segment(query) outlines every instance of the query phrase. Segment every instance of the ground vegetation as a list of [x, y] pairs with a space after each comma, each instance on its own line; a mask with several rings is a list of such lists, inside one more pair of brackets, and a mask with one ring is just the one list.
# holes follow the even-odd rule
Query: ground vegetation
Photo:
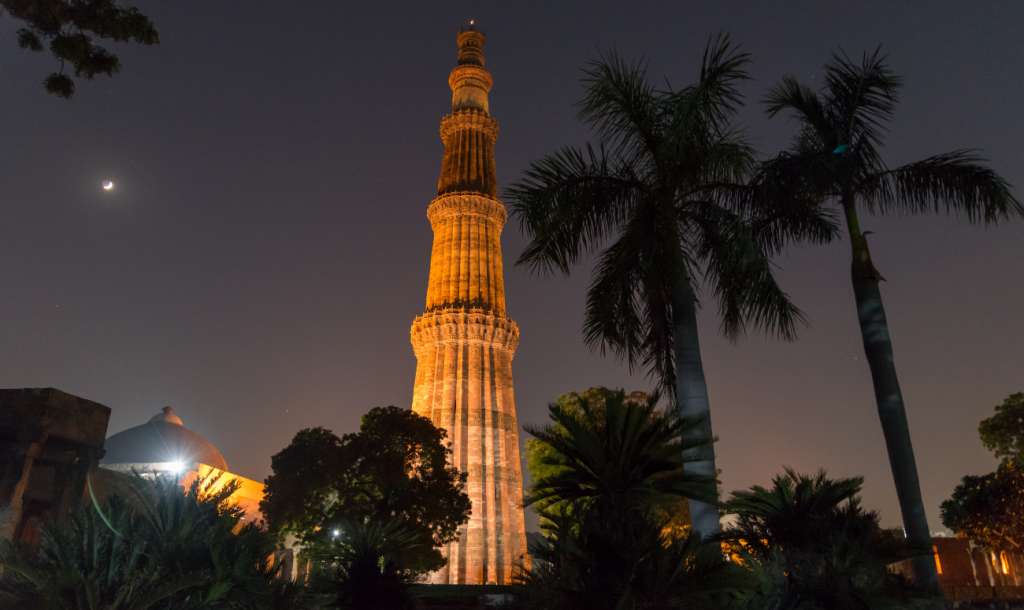
[[185, 490], [174, 476], [160, 476], [150, 480], [135, 475], [106, 499], [99, 499], [70, 513], [65, 519], [42, 525], [38, 545], [14, 544], [0, 539], [0, 566], [3, 570], [0, 592], [3, 607], [24, 610], [139, 610], [300, 609], [312, 606], [293, 583], [287, 582], [272, 559], [277, 541], [256, 523], [241, 520], [242, 510], [228, 501], [237, 483], [219, 484], [216, 478], [195, 481]]

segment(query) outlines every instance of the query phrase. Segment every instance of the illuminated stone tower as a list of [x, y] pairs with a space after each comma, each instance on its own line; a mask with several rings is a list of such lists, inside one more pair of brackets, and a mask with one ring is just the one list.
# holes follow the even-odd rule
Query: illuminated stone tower
[[440, 130], [445, 149], [437, 196], [426, 210], [434, 235], [425, 313], [412, 323], [411, 340], [418, 361], [412, 409], [446, 430], [453, 449], [452, 464], [468, 474], [467, 491], [472, 502], [472, 515], [456, 541], [443, 550], [449, 565], [431, 576], [431, 582], [451, 584], [510, 583], [514, 564], [526, 553], [517, 424], [512, 385], [511, 361], [518, 343], [518, 327], [505, 314], [500, 234], [506, 221], [506, 209], [498, 199], [493, 148], [499, 128], [489, 114], [488, 93], [493, 81], [483, 62], [484, 35], [471, 29], [458, 34], [458, 64], [448, 79], [453, 92], [452, 113], [442, 120]]

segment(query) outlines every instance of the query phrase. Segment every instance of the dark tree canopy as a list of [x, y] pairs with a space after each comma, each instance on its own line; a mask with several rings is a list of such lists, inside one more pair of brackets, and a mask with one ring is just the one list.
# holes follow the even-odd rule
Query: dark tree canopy
[[1024, 393], [1017, 393], [1009, 396], [1002, 404], [995, 407], [996, 414], [989, 418], [982, 421], [979, 426], [979, 434], [985, 447], [994, 453], [997, 458], [1020, 464], [1020, 459], [1024, 450]]
[[293, 534], [306, 544], [322, 543], [350, 524], [387, 520], [399, 523], [404, 530], [414, 534], [419, 543], [404, 560], [406, 567], [424, 572], [440, 568], [445, 562], [436, 547], [455, 540], [459, 526], [468, 520], [471, 505], [468, 495], [463, 491], [466, 475], [447, 464], [446, 433], [427, 419], [394, 406], [373, 409], [363, 417], [360, 432], [340, 437], [322, 427], [300, 430], [288, 447], [272, 457], [272, 474], [267, 478], [265, 498], [260, 505], [270, 529], [280, 535]]
[[965, 476], [950, 498], [941, 504], [941, 517], [944, 525], [955, 532], [958, 537], [968, 538], [992, 550], [1020, 550], [1024, 539], [1024, 476], [1015, 462], [1004, 462], [996, 472], [981, 476]]
[[133, 41], [147, 45], [159, 44], [158, 33], [150, 19], [133, 7], [118, 6], [114, 0], [0, 0], [0, 7], [16, 19], [24, 21], [26, 25], [17, 31], [19, 47], [35, 51], [43, 51], [45, 42], [49, 42], [49, 49], [60, 62], [60, 71], [51, 74], [43, 81], [46, 91], [70, 100], [75, 90], [74, 80], [64, 72], [66, 63], [73, 67], [75, 76], [91, 79], [98, 74], [112, 75], [120, 70], [120, 63], [117, 56], [94, 42], [94, 37], [121, 42]]

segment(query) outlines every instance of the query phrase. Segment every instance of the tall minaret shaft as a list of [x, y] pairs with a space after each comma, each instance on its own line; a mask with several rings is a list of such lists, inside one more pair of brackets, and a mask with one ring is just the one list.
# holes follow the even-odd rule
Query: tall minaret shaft
[[437, 584], [510, 584], [514, 567], [526, 553], [517, 424], [513, 394], [511, 363], [518, 341], [518, 327], [506, 317], [500, 239], [507, 212], [498, 198], [493, 150], [499, 128], [489, 113], [488, 94], [493, 81], [483, 62], [484, 35], [472, 30], [460, 33], [458, 63], [448, 80], [453, 91], [452, 114], [442, 119], [440, 132], [445, 148], [437, 196], [426, 211], [434, 236], [425, 313], [413, 321], [410, 338], [418, 361], [412, 409], [446, 430], [453, 449], [452, 464], [468, 474], [467, 491], [473, 504], [469, 523], [461, 529], [459, 539], [442, 550], [449, 564], [430, 578]]

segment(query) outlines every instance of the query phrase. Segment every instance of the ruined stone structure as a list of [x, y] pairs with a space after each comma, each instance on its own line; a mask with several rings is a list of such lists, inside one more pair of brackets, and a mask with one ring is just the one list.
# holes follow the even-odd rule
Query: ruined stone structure
[[82, 502], [89, 477], [94, 475], [101, 457], [110, 414], [109, 407], [52, 388], [0, 389], [0, 537], [10, 541], [37, 542], [39, 525], [64, 515]]
[[518, 432], [513, 395], [511, 361], [518, 343], [518, 327], [505, 314], [500, 236], [507, 214], [498, 198], [493, 149], [499, 126], [489, 115], [488, 94], [493, 81], [483, 62], [484, 35], [471, 29], [458, 35], [458, 64], [448, 79], [453, 92], [452, 113], [442, 120], [440, 131], [445, 149], [437, 197], [426, 210], [434, 235], [425, 313], [413, 321], [410, 338], [418, 361], [412, 409], [446, 430], [453, 449], [452, 463], [468, 475], [467, 490], [473, 505], [469, 523], [461, 529], [458, 541], [442, 550], [449, 564], [431, 577], [432, 582], [447, 584], [510, 583], [514, 566], [526, 558]]

